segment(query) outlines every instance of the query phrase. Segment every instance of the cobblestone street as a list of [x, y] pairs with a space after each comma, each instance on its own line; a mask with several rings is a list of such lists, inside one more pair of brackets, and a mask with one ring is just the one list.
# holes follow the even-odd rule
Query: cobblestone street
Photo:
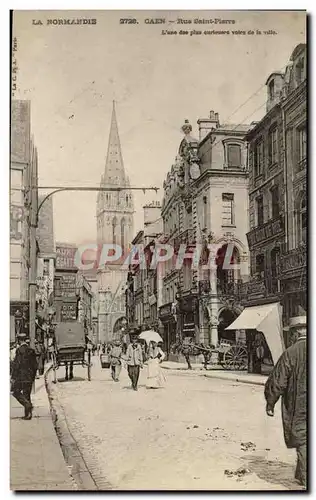
[[[98, 359], [93, 357], [92, 383], [86, 380], [86, 370], [76, 366], [74, 380], [65, 383], [63, 369], [58, 370], [60, 381], [57, 386], [58, 399], [66, 414], [69, 428], [99, 489], [109, 488], [123, 490], [185, 489], [244, 490], [269, 490], [300, 489], [293, 480], [295, 459], [295, 451], [286, 449], [283, 439], [279, 404], [274, 419], [266, 417], [263, 393], [263, 387], [195, 376], [165, 370], [167, 381], [165, 389], [149, 390], [145, 388], [146, 366], [141, 374], [138, 393], [131, 390], [126, 370], [122, 370], [120, 383], [115, 383], [110, 379], [110, 370], [100, 370]], [[231, 474], [239, 468], [245, 469], [238, 475]]]

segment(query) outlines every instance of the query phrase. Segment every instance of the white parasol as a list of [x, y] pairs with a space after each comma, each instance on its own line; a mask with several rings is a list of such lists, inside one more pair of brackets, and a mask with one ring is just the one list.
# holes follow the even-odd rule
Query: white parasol
[[159, 343], [159, 342], [163, 342], [163, 340], [160, 335], [156, 331], [152, 330], [148, 330], [143, 332], [139, 335], [139, 339], [143, 339], [144, 340], [148, 343], [152, 341]]

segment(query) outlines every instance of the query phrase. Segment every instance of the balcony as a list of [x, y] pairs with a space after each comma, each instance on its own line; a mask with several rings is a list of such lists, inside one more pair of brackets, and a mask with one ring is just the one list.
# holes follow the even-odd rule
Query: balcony
[[284, 219], [282, 215], [278, 217], [270, 220], [265, 223], [264, 224], [253, 229], [247, 233], [247, 237], [248, 243], [250, 248], [255, 246], [270, 239], [280, 235], [284, 232]]
[[285, 278], [285, 279], [296, 276], [301, 274], [302, 270], [306, 269], [307, 259], [306, 260], [307, 254], [306, 244], [291, 250], [283, 254], [280, 260], [280, 272], [281, 278]]

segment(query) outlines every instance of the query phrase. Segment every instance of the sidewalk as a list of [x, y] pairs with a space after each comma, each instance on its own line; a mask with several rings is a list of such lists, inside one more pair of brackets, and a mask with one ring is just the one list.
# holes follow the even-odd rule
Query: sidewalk
[[24, 415], [24, 408], [10, 395], [10, 489], [16, 491], [26, 491], [33, 490], [42, 491], [53, 490], [57, 491], [76, 490], [75, 485], [69, 474], [52, 421], [47, 393], [45, 387], [44, 376], [35, 381], [35, 394], [32, 394], [33, 409], [33, 419], [29, 421], [24, 421], [20, 418]]
[[224, 380], [228, 380], [237, 382], [264, 386], [268, 376], [262, 375], [250, 374], [245, 371], [228, 371], [218, 366], [211, 367], [207, 370], [204, 369], [201, 364], [192, 365], [192, 370], [188, 370], [186, 363], [182, 363], [167, 361], [162, 363], [162, 368], [179, 372], [186, 372], [186, 374], [203, 376], [209, 378], [215, 378]]

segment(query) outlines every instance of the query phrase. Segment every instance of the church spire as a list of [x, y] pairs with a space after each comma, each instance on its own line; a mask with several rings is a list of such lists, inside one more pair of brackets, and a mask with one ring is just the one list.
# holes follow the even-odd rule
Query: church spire
[[114, 185], [125, 186], [127, 181], [124, 166], [119, 135], [116, 114], [115, 101], [113, 101], [113, 105], [109, 138], [105, 169], [103, 179], [103, 185]]

